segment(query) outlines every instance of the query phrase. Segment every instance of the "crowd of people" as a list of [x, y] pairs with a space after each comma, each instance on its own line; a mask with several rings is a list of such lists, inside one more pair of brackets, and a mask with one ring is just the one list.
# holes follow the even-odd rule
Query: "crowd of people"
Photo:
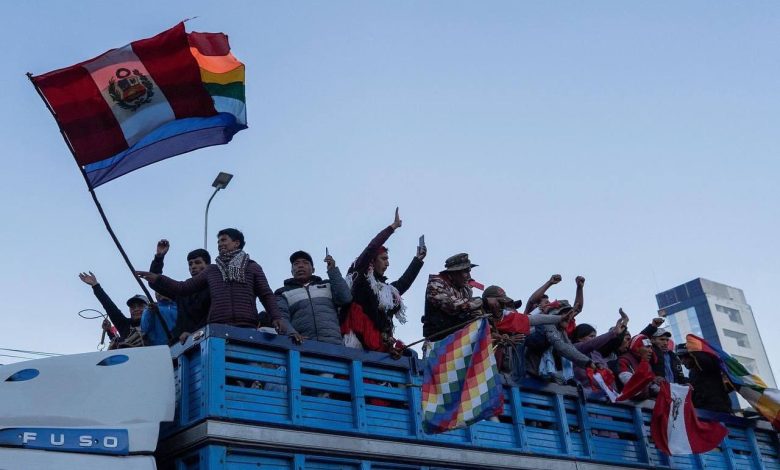
[[[217, 233], [218, 254], [213, 264], [208, 251], [198, 248], [187, 255], [190, 278], [180, 282], [163, 275], [164, 259], [170, 247], [168, 240], [159, 240], [149, 271], [136, 272], [155, 293], [156, 303], [139, 294], [127, 300], [130, 316], [126, 318], [90, 272], [78, 275], [89, 285], [109, 316], [102, 326], [112, 340], [112, 348], [174, 344], [211, 322], [286, 334], [296, 343], [310, 340], [399, 356], [408, 348], [394, 336], [395, 323], [406, 323], [406, 308], [402, 296], [412, 286], [423, 267], [427, 251], [423, 242], [398, 280], [388, 281], [389, 252], [385, 244], [402, 224], [397, 208], [393, 223], [383, 229], [368, 243], [344, 275], [329, 254], [325, 259], [327, 280], [315, 275], [314, 261], [309, 253], [300, 250], [290, 254], [291, 275], [277, 291], [271, 289], [261, 266], [244, 251], [244, 234], [231, 227]], [[640, 400], [656, 396], [662, 381], [692, 385], [694, 406], [718, 412], [731, 412], [730, 390], [716, 360], [703, 353], [686, 351], [684, 343], [672, 349], [670, 332], [661, 327], [665, 319], [656, 317], [634, 337], [628, 331], [629, 317], [621, 308], [615, 326], [600, 334], [592, 325], [578, 321], [584, 306], [585, 277], [577, 276], [574, 301], [550, 299], [546, 291], [563, 280], [560, 275], [553, 275], [530, 295], [525, 305], [510, 298], [502, 287], [493, 285], [486, 288], [472, 279], [471, 270], [476, 267], [465, 252], [447, 258], [443, 270], [428, 277], [423, 318], [424, 356], [431, 342], [437, 341], [478, 319], [488, 319], [498, 368], [510, 383], [518, 383], [527, 377], [580, 387], [588, 397], [597, 398], [638, 386], [631, 379], [643, 367], [652, 371], [653, 378], [631, 390], [631, 398]], [[260, 300], [264, 310], [258, 313], [256, 299]]]

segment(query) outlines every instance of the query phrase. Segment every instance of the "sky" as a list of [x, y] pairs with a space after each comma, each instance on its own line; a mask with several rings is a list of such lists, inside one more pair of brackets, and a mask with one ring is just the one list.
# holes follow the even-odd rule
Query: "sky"
[[119, 306], [140, 291], [102, 225], [82, 178], [51, 117], [25, 76], [68, 66], [157, 33], [188, 17], [187, 30], [227, 32], [234, 55], [246, 64], [248, 128], [227, 145], [203, 149], [141, 169], [97, 188], [98, 198], [137, 269], [147, 269], [159, 238], [171, 240], [165, 273], [176, 279], [187, 279], [186, 253], [203, 245], [204, 211], [215, 175], [223, 170], [236, 176], [211, 204], [209, 247], [214, 254], [217, 229], [236, 226], [246, 234], [246, 252], [262, 265], [274, 289], [290, 276], [289, 254], [299, 249], [311, 252], [322, 275], [325, 246], [344, 270], [376, 233], [391, 223], [397, 205], [404, 224], [389, 240], [391, 279], [401, 275], [423, 233], [429, 250], [421, 275], [406, 296], [408, 323], [397, 328], [397, 336], [408, 343], [420, 338], [426, 275], [440, 271], [447, 257], [465, 251], [478, 266], [471, 274], [481, 283], [502, 285], [512, 297], [524, 299], [555, 272], [565, 279], [550, 291], [552, 297], [573, 299], [576, 275], [586, 276], [585, 309], [577, 321], [592, 323], [601, 333], [615, 323], [619, 306], [631, 316], [630, 330], [638, 331], [657, 313], [654, 294], [700, 277], [742, 288], [755, 314], [776, 377], [780, 371], [780, 345], [774, 338], [780, 259], [777, 251], [780, 99], [780, 4], [773, 2], [460, 2], [456, 1], [330, 2], [134, 2], [130, 10], [95, 1], [69, 2], [29, 1], [5, 5], [1, 73], [0, 242], [7, 249], [0, 274], [3, 311], [0, 326], [0, 364], [17, 361], [7, 349], [68, 353], [95, 351], [100, 338], [99, 320], [81, 320], [76, 312], [101, 306], [76, 274], [90, 269]]

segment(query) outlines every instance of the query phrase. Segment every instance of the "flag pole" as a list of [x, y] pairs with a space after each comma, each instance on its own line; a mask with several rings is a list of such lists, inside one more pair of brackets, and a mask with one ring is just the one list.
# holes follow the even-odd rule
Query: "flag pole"
[[124, 260], [130, 270], [133, 277], [149, 300], [151, 309], [157, 317], [168, 339], [169, 344], [173, 343], [173, 336], [162, 316], [156, 303], [146, 286], [142, 283], [141, 279], [135, 274], [136, 271], [133, 265], [113, 230], [100, 203], [84, 169], [78, 162], [75, 152], [67, 136], [62, 129], [58, 117], [43, 94], [40, 89], [34, 81], [32, 73], [26, 72], [27, 76], [55, 120], [62, 136], [76, 163], [79, 168], [98, 211], [107, 230]]

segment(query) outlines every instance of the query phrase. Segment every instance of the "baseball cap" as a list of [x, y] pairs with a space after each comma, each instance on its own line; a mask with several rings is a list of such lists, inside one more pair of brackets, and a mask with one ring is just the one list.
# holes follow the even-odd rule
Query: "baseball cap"
[[[548, 311], [548, 314], [553, 315], [563, 315], [567, 313], [573, 309], [568, 300], [556, 300], [555, 303], [555, 307]], [[550, 305], [553, 305], [552, 301]]]
[[134, 303], [136, 303], [140, 302], [147, 306], [149, 305], [149, 299], [144, 295], [140, 295], [140, 294], [134, 296], [127, 300], [126, 305], [129, 306]]
[[672, 334], [667, 330], [663, 328], [658, 328], [656, 332], [654, 333], [653, 333], [652, 337], [655, 338], [663, 336], [670, 337], [671, 339]]

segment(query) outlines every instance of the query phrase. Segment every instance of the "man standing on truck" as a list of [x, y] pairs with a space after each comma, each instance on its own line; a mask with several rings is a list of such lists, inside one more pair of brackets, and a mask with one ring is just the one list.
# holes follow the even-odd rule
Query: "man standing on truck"
[[[176, 303], [178, 314], [176, 318], [176, 324], [172, 331], [174, 338], [179, 339], [183, 342], [190, 334], [206, 325], [210, 303], [210, 294], [207, 288], [189, 295], [179, 296], [173, 299]], [[211, 262], [210, 254], [204, 249], [195, 249], [187, 255], [188, 266], [190, 275], [194, 277], [207, 268]], [[168, 240], [162, 239], [157, 243], [156, 252], [149, 271], [156, 274], [163, 274], [164, 258], [170, 247]]]
[[269, 286], [261, 266], [244, 251], [245, 241], [243, 233], [233, 227], [219, 231], [217, 243], [219, 254], [215, 264], [210, 265], [196, 276], [182, 282], [176, 281], [165, 276], [149, 272], [137, 271], [138, 276], [147, 280], [151, 288], [167, 297], [176, 298], [183, 295], [191, 295], [204, 289], [209, 289], [211, 301], [207, 322], [256, 329], [259, 323], [259, 317], [255, 301], [258, 297], [272, 319], [273, 325], [279, 333], [287, 333], [288, 326], [281, 316], [275, 296]]
[[350, 288], [339, 270], [333, 257], [329, 255], [325, 257], [328, 279], [324, 280], [313, 274], [315, 270], [311, 255], [303, 251], [296, 251], [290, 257], [292, 277], [284, 281], [284, 287], [277, 289], [275, 293], [282, 316], [301, 337], [328, 343], [342, 345], [342, 340], [338, 312], [341, 307], [349, 304], [352, 300]]
[[469, 284], [471, 277], [471, 268], [478, 266], [471, 263], [468, 254], [460, 253], [448, 258], [445, 262], [445, 269], [437, 274], [429, 276], [426, 292], [424, 315], [421, 320], [423, 324], [423, 335], [430, 341], [439, 341], [453, 332], [452, 328], [483, 313], [483, 302], [481, 298], [473, 296], [472, 288]]
[[142, 335], [140, 330], [141, 320], [144, 310], [149, 304], [148, 298], [143, 295], [136, 295], [128, 299], [126, 303], [129, 309], [130, 318], [125, 317], [116, 305], [103, 289], [96, 277], [92, 272], [83, 272], [78, 275], [82, 282], [91, 286], [94, 294], [103, 307], [110, 320], [116, 327], [119, 334], [119, 338], [111, 338], [113, 347], [120, 344], [126, 347], [143, 346]]

